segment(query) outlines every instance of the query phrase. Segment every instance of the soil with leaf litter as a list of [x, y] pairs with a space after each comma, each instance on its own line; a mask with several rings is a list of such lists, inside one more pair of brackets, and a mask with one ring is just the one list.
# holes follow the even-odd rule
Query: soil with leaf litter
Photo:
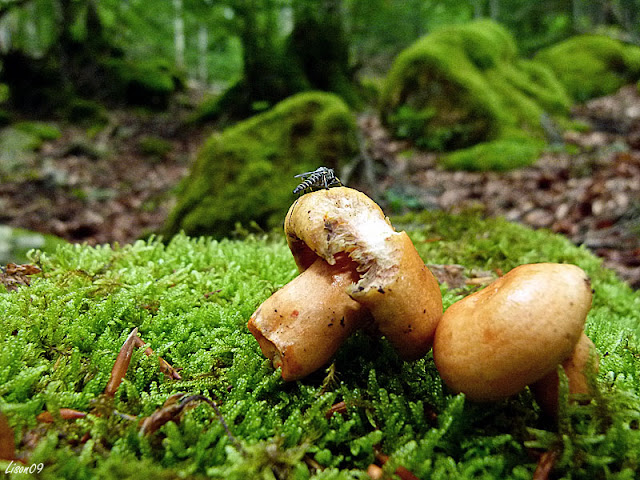
[[[549, 150], [534, 166], [504, 173], [488, 172], [452, 172], [438, 169], [436, 154], [414, 151], [407, 142], [392, 139], [374, 114], [362, 114], [359, 119], [362, 136], [361, 155], [345, 183], [361, 189], [378, 199], [389, 213], [398, 213], [413, 208], [435, 208], [453, 211], [475, 208], [490, 216], [499, 216], [537, 228], [546, 228], [569, 237], [574, 243], [586, 246], [604, 259], [604, 263], [636, 288], [640, 288], [640, 96], [635, 86], [627, 86], [614, 95], [594, 100], [574, 109], [574, 117], [592, 125], [590, 132], [565, 134], [563, 144]], [[210, 129], [204, 128], [186, 130], [180, 126], [180, 115], [157, 115], [111, 111], [109, 125], [91, 140], [81, 129], [67, 127], [59, 140], [46, 143], [30, 161], [29, 173], [0, 185], [0, 223], [57, 235], [70, 241], [97, 244], [110, 242], [127, 243], [160, 229], [172, 205], [171, 191], [188, 170]], [[158, 157], [141, 151], [141, 139], [149, 135], [169, 140], [172, 150]]]

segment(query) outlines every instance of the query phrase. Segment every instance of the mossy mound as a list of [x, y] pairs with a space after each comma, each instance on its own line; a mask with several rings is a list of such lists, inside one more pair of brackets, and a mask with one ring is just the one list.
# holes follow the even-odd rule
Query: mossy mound
[[[420, 147], [438, 151], [451, 151], [465, 148], [484, 142], [508, 138], [543, 137], [543, 130], [540, 123], [542, 115], [566, 116], [571, 103], [562, 86], [548, 68], [537, 62], [518, 58], [514, 40], [504, 28], [488, 20], [448, 27], [433, 33], [419, 40], [400, 54], [388, 74], [381, 98], [381, 114], [383, 122], [399, 136], [410, 138]], [[496, 159], [497, 165], [504, 165], [505, 159]], [[483, 168], [492, 168], [491, 162]]]
[[54, 251], [57, 246], [66, 243], [60, 238], [55, 236], [38, 233], [19, 228], [15, 228], [4, 225], [0, 225], [0, 265], [4, 265], [8, 263], [24, 263], [28, 261], [27, 254], [31, 249], [38, 249], [44, 251]]
[[440, 164], [446, 168], [454, 170], [483, 171], [489, 170], [504, 171], [531, 165], [538, 158], [544, 149], [545, 145], [544, 141], [525, 138], [507, 138], [481, 143], [472, 147], [452, 152], [440, 158]]
[[[601, 367], [594, 400], [586, 405], [563, 405], [557, 424], [544, 419], [528, 391], [497, 404], [474, 404], [444, 388], [430, 356], [413, 363], [403, 363], [385, 341], [357, 334], [342, 347], [335, 360], [335, 376], [326, 379], [323, 372], [287, 385], [264, 357], [245, 323], [259, 304], [298, 273], [284, 240], [250, 238], [244, 241], [191, 239], [179, 234], [167, 245], [152, 240], [123, 247], [62, 246], [53, 254], [36, 256], [44, 272], [14, 292], [0, 293], [0, 310], [4, 312], [0, 340], [0, 408], [15, 431], [19, 451], [28, 455], [27, 464], [43, 462], [42, 478], [198, 478], [243, 479], [264, 478], [365, 479], [367, 466], [374, 461], [374, 445], [391, 457], [384, 470], [390, 475], [400, 465], [422, 478], [482, 478], [531, 479], [540, 452], [555, 451], [554, 478], [633, 478], [640, 464], [640, 340], [640, 296], [623, 284], [592, 255], [558, 236], [495, 220], [428, 212], [395, 222], [407, 228], [425, 261], [437, 263], [459, 263], [468, 268], [509, 270], [518, 264], [541, 261], [570, 262], [582, 266], [592, 277], [595, 295], [586, 330], [599, 349]], [[151, 415], [172, 393], [202, 394], [216, 400], [232, 435], [242, 447], [235, 447], [211, 408], [203, 402], [149, 436], [139, 433], [139, 419]], [[159, 370], [157, 357], [135, 349], [126, 377], [111, 402], [101, 397], [120, 347], [134, 327], [155, 353], [181, 369], [182, 380], [167, 380]], [[91, 413], [84, 419], [37, 426], [35, 416], [44, 410], [55, 411], [63, 406]], [[445, 307], [470, 292], [442, 287]], [[328, 408], [344, 400], [344, 412], [327, 415]]]
[[173, 144], [169, 141], [163, 138], [150, 135], [139, 138], [138, 149], [143, 155], [159, 160], [161, 160], [166, 157], [169, 152], [173, 149]]
[[262, 227], [269, 228], [280, 224], [293, 197], [292, 190], [296, 185], [295, 174], [313, 170], [322, 165], [333, 168], [338, 168], [357, 153], [357, 142], [355, 121], [347, 106], [336, 95], [320, 92], [308, 92], [295, 95], [281, 102], [268, 111], [238, 124], [212, 136], [202, 148], [189, 176], [181, 185], [177, 205], [168, 218], [165, 233], [170, 236], [182, 230], [189, 234], [223, 236], [232, 231], [237, 222], [245, 224], [255, 222]]
[[157, 108], [166, 108], [172, 93], [182, 88], [185, 82], [182, 74], [173, 67], [170, 62], [160, 59], [140, 61], [118, 58], [109, 58], [102, 61], [107, 76], [112, 79], [112, 83], [108, 88], [115, 98], [122, 98], [129, 104]]
[[18, 130], [30, 134], [43, 141], [48, 140], [58, 140], [62, 135], [60, 129], [55, 125], [50, 123], [29, 121], [14, 123], [13, 127]]
[[552, 69], [571, 97], [578, 102], [583, 102], [595, 97], [611, 94], [625, 84], [634, 82], [640, 79], [640, 47], [625, 44], [617, 40], [605, 36], [595, 35], [579, 35], [540, 51], [535, 56], [536, 60]]

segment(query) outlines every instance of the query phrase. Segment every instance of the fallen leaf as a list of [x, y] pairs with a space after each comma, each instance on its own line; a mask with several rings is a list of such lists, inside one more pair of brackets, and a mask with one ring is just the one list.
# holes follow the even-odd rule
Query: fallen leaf
[[3, 460], [13, 461], [17, 460], [15, 449], [15, 440], [14, 433], [8, 422], [7, 418], [0, 412], [0, 459]]
[[26, 286], [30, 285], [29, 275], [41, 273], [41, 269], [35, 265], [29, 264], [19, 265], [12, 263], [10, 263], [0, 270], [0, 284], [4, 285], [10, 291], [15, 291], [21, 285]]
[[[160, 368], [161, 371], [170, 378], [177, 380], [181, 380], [182, 378], [172, 365], [170, 364], [161, 357], [158, 357]], [[145, 347], [146, 344], [144, 342], [139, 336], [134, 337], [135, 347], [140, 348]], [[151, 348], [147, 346], [144, 351], [144, 352], [149, 358], [155, 353]]]
[[[86, 417], [86, 413], [79, 411], [67, 408], [61, 408], [58, 412], [61, 419], [66, 420], [82, 418]], [[41, 423], [53, 423], [55, 420], [54, 415], [48, 411], [44, 411], [36, 416], [36, 420]]]
[[445, 283], [450, 288], [460, 288], [465, 286], [466, 282], [466, 277], [464, 272], [464, 268], [462, 265], [452, 264], [428, 264], [427, 266], [432, 273], [436, 278], [440, 284]]
[[112, 369], [110, 377], [104, 392], [105, 396], [113, 397], [125, 376], [130, 363], [133, 350], [136, 345], [136, 341], [138, 329], [136, 326], [132, 331], [123, 344]]

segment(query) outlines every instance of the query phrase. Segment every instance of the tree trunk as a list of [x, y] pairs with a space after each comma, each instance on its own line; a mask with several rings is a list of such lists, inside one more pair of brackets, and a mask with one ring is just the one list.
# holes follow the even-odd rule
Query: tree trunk
[[176, 66], [181, 69], [185, 67], [185, 38], [184, 29], [183, 6], [183, 0], [173, 0], [174, 10], [174, 36], [175, 58]]
[[300, 1], [294, 4], [294, 27], [289, 40], [289, 53], [296, 59], [309, 82], [312, 88], [339, 93], [347, 102], [354, 103], [355, 96], [349, 62], [349, 43], [344, 29], [342, 0], [322, 0], [318, 2]]
[[489, 7], [490, 17], [493, 21], [497, 21], [499, 20], [500, 12], [500, 1], [498, 0], [489, 0]]
[[485, 15], [483, 15], [484, 5], [484, 0], [472, 0], [473, 7], [474, 11], [474, 18], [477, 19], [481, 18]]
[[208, 43], [208, 31], [206, 25], [202, 23], [199, 25], [198, 36], [198, 50], [199, 54], [198, 73], [198, 80], [204, 84], [208, 83], [208, 67], [207, 63]]

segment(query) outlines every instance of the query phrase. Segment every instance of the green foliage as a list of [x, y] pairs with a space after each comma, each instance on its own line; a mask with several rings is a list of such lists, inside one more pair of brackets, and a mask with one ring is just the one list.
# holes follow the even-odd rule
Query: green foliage
[[296, 185], [295, 174], [313, 170], [322, 165], [335, 168], [342, 165], [357, 153], [355, 120], [346, 105], [335, 95], [318, 92], [308, 92], [296, 95], [278, 104], [270, 110], [231, 127], [209, 139], [201, 150], [189, 176], [182, 184], [176, 208], [170, 215], [165, 230], [169, 236], [183, 230], [190, 234], [228, 235], [237, 222], [248, 224], [254, 221], [264, 228], [270, 228], [280, 224], [291, 202], [293, 189]]
[[63, 135], [57, 126], [49, 123], [39, 122], [20, 122], [13, 125], [14, 128], [32, 135], [42, 140], [57, 140]]
[[[9, 99], [10, 93], [9, 87], [6, 84], [0, 83], [0, 104], [4, 103], [5, 102]], [[2, 65], [0, 63], [0, 70], [2, 69]]]
[[124, 97], [129, 104], [163, 108], [167, 106], [171, 94], [183, 86], [184, 80], [178, 71], [168, 62], [162, 59], [151, 59], [138, 61], [116, 58], [108, 58], [104, 60], [104, 65], [108, 73], [113, 79], [114, 84], [109, 87], [119, 97]]
[[52, 235], [47, 235], [18, 228], [14, 228], [4, 225], [0, 225], [0, 266], [11, 262], [20, 264], [28, 262], [27, 253], [33, 249], [37, 249], [48, 252], [54, 251], [57, 246], [63, 244], [63, 240]]
[[504, 171], [527, 166], [533, 164], [538, 158], [544, 148], [544, 142], [535, 139], [523, 137], [519, 139], [511, 138], [501, 139], [483, 143], [447, 154], [441, 157], [440, 164], [446, 168], [454, 170]]
[[[298, 273], [284, 240], [249, 237], [244, 241], [193, 239], [178, 234], [168, 245], [152, 240], [122, 247], [63, 245], [53, 254], [36, 254], [44, 273], [16, 292], [0, 293], [3, 327], [0, 331], [0, 411], [7, 415], [18, 440], [36, 427], [35, 414], [65, 406], [88, 412], [99, 402], [118, 351], [131, 330], [137, 326], [144, 341], [173, 365], [182, 368], [182, 381], [169, 380], [158, 371], [157, 358], [135, 350], [127, 375], [112, 404], [118, 412], [142, 418], [151, 414], [173, 393], [203, 394], [215, 399], [231, 432], [242, 446], [236, 449], [210, 407], [203, 403], [149, 436], [138, 435], [138, 423], [114, 414], [91, 414], [82, 420], [58, 422], [32, 431], [38, 438], [35, 447], [27, 447], [30, 462], [44, 462], [43, 478], [146, 478], [205, 477], [225, 479], [263, 478], [366, 479], [366, 468], [374, 459], [374, 445], [391, 457], [384, 469], [390, 475], [400, 464], [422, 478], [531, 478], [537, 460], [530, 453], [556, 450], [559, 459], [553, 474], [556, 479], [631, 478], [639, 466], [640, 422], [640, 296], [602, 267], [597, 258], [562, 237], [497, 220], [483, 220], [474, 215], [450, 216], [443, 213], [420, 213], [393, 222], [407, 229], [426, 262], [460, 263], [469, 269], [509, 269], [526, 262], [551, 261], [577, 263], [590, 274], [596, 294], [586, 329], [602, 356], [594, 400], [585, 405], [563, 406], [557, 425], [542, 416], [529, 391], [496, 404], [475, 404], [446, 390], [430, 356], [412, 363], [402, 362], [387, 342], [360, 333], [349, 339], [335, 357], [335, 380], [327, 390], [323, 371], [287, 385], [267, 362], [245, 324], [258, 305]], [[470, 292], [442, 287], [445, 308]], [[347, 412], [326, 417], [329, 406], [343, 400]], [[326, 469], [316, 472], [305, 459], [313, 459]], [[88, 432], [91, 440], [79, 441]]]
[[42, 138], [33, 132], [23, 130], [11, 125], [4, 128], [0, 129], [0, 180], [5, 179], [15, 174], [25, 170], [33, 156], [33, 152], [40, 148], [43, 142]]
[[624, 84], [634, 82], [640, 79], [640, 47], [625, 44], [617, 40], [608, 37], [596, 35], [579, 35], [542, 50], [536, 54], [536, 60], [546, 65], [552, 69], [571, 97], [578, 102], [583, 102], [592, 98], [609, 94], [614, 92]]
[[172, 150], [173, 146], [171, 142], [163, 138], [152, 136], [144, 136], [138, 140], [138, 148], [143, 155], [154, 157], [161, 159], [163, 158]]
[[[489, 158], [494, 152], [497, 156], [506, 148], [515, 145], [515, 140], [523, 137], [544, 138], [540, 120], [542, 115], [566, 116], [571, 102], [560, 84], [549, 69], [539, 63], [518, 58], [514, 40], [505, 29], [490, 21], [479, 21], [474, 23], [444, 28], [421, 39], [400, 54], [388, 75], [381, 99], [381, 113], [383, 121], [392, 128], [398, 136], [412, 139], [420, 147], [441, 151], [459, 150], [487, 141], [507, 141], [481, 148], [483, 157], [476, 165], [471, 155], [478, 151], [461, 153], [465, 161], [444, 160], [448, 167], [469, 167], [477, 169], [509, 167], [509, 163], [500, 158]], [[532, 163], [535, 159], [532, 148], [525, 148], [513, 166]]]
[[108, 120], [106, 109], [97, 102], [80, 98], [73, 98], [65, 108], [64, 117], [69, 121], [73, 123], [89, 126], [100, 126], [106, 124]]

